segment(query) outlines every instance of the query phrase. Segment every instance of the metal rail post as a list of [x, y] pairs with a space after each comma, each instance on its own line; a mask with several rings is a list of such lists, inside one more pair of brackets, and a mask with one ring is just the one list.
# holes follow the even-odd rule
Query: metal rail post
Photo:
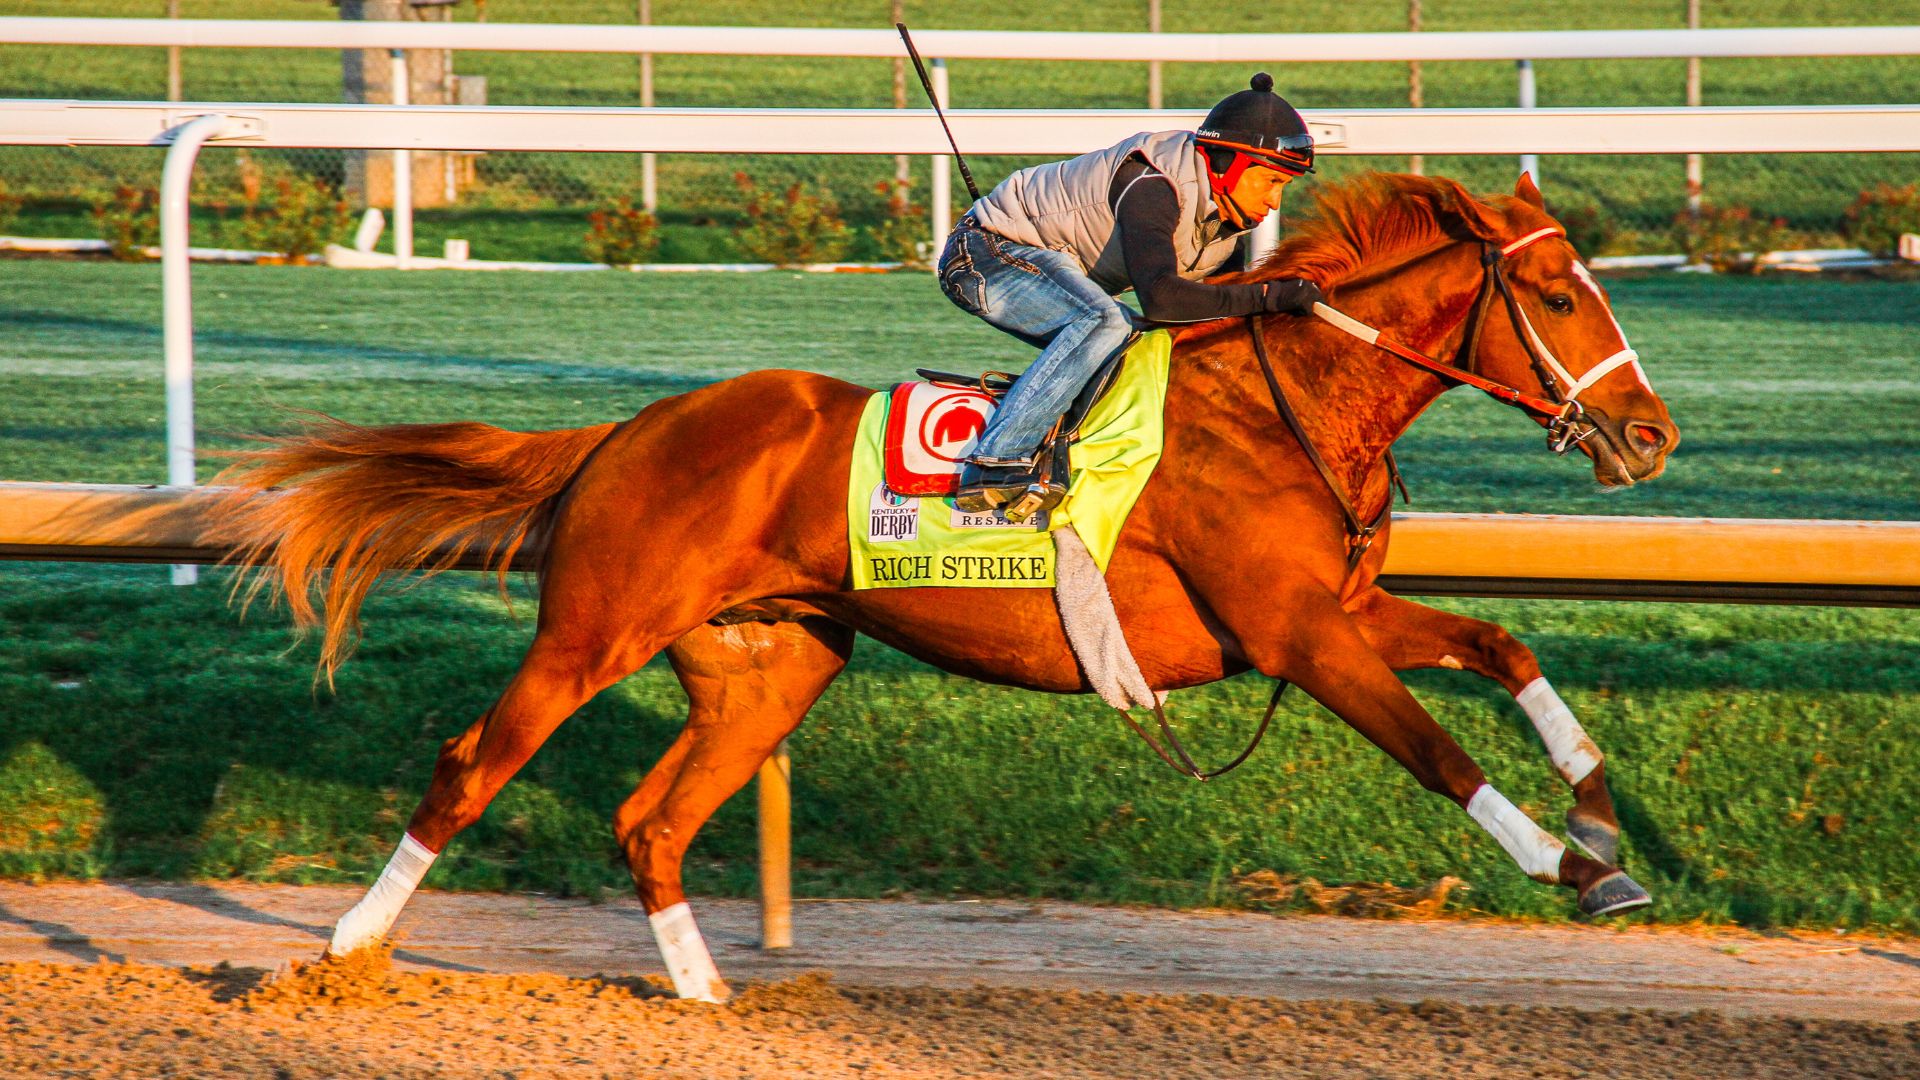
[[[208, 114], [193, 119], [173, 129], [163, 168], [160, 214], [163, 286], [163, 337], [168, 483], [176, 487], [192, 487], [196, 483], [193, 384], [193, 360], [189, 209], [192, 172], [199, 151], [206, 141], [219, 135], [228, 123], [225, 114]], [[172, 584], [187, 585], [197, 582], [197, 566], [177, 563], [172, 568]]]
[[[648, 213], [657, 213], [657, 155], [649, 152], [641, 154], [642, 196], [642, 207]], [[654, 104], [654, 57], [652, 53], [642, 53], [639, 57], [640, 105], [644, 108], [651, 108]], [[637, 23], [643, 26], [652, 25], [650, 0], [638, 0], [637, 11]]]
[[[1525, 109], [1537, 108], [1536, 85], [1532, 60], [1518, 60], [1517, 64], [1518, 74], [1518, 107]], [[1536, 185], [1541, 184], [1538, 155], [1529, 153], [1520, 156], [1520, 170], [1531, 175]]]
[[1277, 248], [1280, 237], [1280, 215], [1278, 211], [1268, 213], [1249, 234], [1246, 260], [1249, 268], [1270, 254]]
[[[1156, 110], [1163, 108], [1163, 74], [1162, 63], [1159, 59], [1149, 60], [1148, 108]], [[1159, 34], [1162, 29], [1162, 0], [1149, 0], [1149, 33]]]
[[[169, 101], [180, 101], [183, 97], [182, 51], [181, 46], [170, 46], [167, 51], [167, 80]], [[172, 19], [179, 19], [179, 0], [167, 0], [167, 18]]]
[[[952, 224], [951, 204], [952, 197], [951, 158], [944, 155], [934, 155], [929, 158], [930, 168], [929, 218], [931, 233], [930, 261], [936, 264]], [[933, 59], [930, 64], [929, 74], [935, 96], [942, 109], [949, 108], [949, 79], [945, 60]]]
[[[392, 171], [395, 255], [397, 269], [409, 269], [413, 254], [413, 230], [411, 150], [395, 148]], [[410, 105], [410, 77], [405, 49], [392, 49], [390, 55], [392, 60], [391, 75], [391, 94], [393, 105]]]
[[[1701, 210], [1704, 188], [1703, 156], [1698, 153], [1689, 153], [1686, 158], [1686, 181], [1687, 203], [1689, 213], [1697, 218]], [[1702, 89], [1701, 58], [1691, 57], [1687, 60], [1686, 104], [1691, 107], [1699, 107], [1702, 103]], [[1688, 29], [1699, 30], [1701, 14], [1700, 0], [1688, 0]]]
[[[1423, 107], [1423, 69], [1420, 61], [1415, 60], [1408, 62], [1408, 107], [1417, 109]], [[1422, 11], [1421, 0], [1409, 0], [1408, 19], [1408, 31], [1414, 33], [1420, 32], [1422, 28]], [[1424, 155], [1409, 156], [1408, 171], [1415, 175], [1424, 175]]]

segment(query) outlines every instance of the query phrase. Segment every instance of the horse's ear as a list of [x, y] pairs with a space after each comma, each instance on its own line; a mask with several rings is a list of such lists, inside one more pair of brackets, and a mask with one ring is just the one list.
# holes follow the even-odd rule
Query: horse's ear
[[1529, 172], [1523, 172], [1517, 181], [1514, 193], [1520, 200], [1544, 211], [1545, 207], [1543, 196], [1533, 180]]
[[1491, 241], [1500, 239], [1505, 233], [1505, 221], [1499, 213], [1476, 198], [1457, 182], [1445, 178], [1438, 180], [1436, 210], [1445, 215], [1457, 218], [1471, 234], [1481, 239]]

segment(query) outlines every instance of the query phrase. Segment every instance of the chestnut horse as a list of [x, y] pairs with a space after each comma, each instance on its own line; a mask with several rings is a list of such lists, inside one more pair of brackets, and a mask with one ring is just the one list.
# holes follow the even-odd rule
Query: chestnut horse
[[[446, 568], [446, 550], [484, 549], [501, 568], [529, 535], [541, 543], [538, 630], [518, 670], [492, 707], [442, 748], [431, 781], [386, 872], [337, 926], [329, 951], [340, 955], [383, 937], [430, 863], [583, 702], [665, 650], [691, 701], [686, 728], [616, 813], [613, 825], [679, 994], [714, 1001], [728, 994], [685, 903], [681, 861], [701, 824], [750, 778], [844, 667], [857, 631], [957, 675], [1045, 692], [1089, 692], [1047, 589], [851, 591], [844, 492], [856, 422], [872, 390], [816, 374], [764, 370], [656, 402], [625, 423], [524, 434], [471, 422], [360, 428], [330, 420], [246, 454], [222, 479], [239, 489], [222, 510], [228, 542], [284, 596], [299, 624], [324, 623], [323, 666], [329, 674], [351, 645], [363, 596], [386, 571]], [[1375, 584], [1388, 546], [1384, 530], [1351, 561], [1345, 500], [1365, 523], [1391, 499], [1383, 454], [1437, 396], [1473, 373], [1528, 395], [1580, 394], [1579, 424], [1554, 426], [1589, 457], [1600, 485], [1624, 485], [1658, 476], [1679, 435], [1630, 351], [1605, 297], [1524, 176], [1514, 195], [1477, 199], [1449, 180], [1377, 175], [1325, 191], [1317, 214], [1249, 277], [1304, 276], [1319, 281], [1333, 306], [1424, 354], [1461, 365], [1455, 378], [1407, 363], [1324, 320], [1230, 320], [1179, 328], [1165, 401], [1165, 452], [1125, 526], [1107, 573], [1119, 617], [1148, 685], [1162, 691], [1205, 684], [1251, 668], [1297, 685], [1484, 827], [1530, 876], [1574, 888], [1589, 915], [1643, 905], [1647, 894], [1616, 868], [1618, 828], [1599, 752], [1546, 681], [1532, 653], [1500, 627], [1396, 598]], [[1478, 766], [1406, 690], [1394, 671], [1438, 666], [1476, 671], [1515, 693], [1577, 799], [1567, 823], [1582, 855], [1540, 828], [1490, 786]], [[1325, 477], [1275, 410], [1278, 391], [1299, 404], [1298, 427], [1325, 460]], [[1249, 333], [1255, 325], [1274, 361], [1271, 390]]]

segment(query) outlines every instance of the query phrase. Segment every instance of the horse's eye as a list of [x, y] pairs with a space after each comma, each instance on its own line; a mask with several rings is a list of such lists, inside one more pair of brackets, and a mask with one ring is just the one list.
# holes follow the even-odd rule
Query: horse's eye
[[1557, 294], [1548, 297], [1546, 303], [1549, 309], [1560, 314], [1566, 314], [1572, 312], [1574, 305], [1572, 299], [1564, 294]]

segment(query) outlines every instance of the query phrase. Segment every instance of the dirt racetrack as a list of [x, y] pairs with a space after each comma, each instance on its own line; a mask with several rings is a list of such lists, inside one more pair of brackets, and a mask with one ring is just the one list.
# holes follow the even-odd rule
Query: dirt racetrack
[[1908, 1077], [1920, 1075], [1920, 943], [1852, 936], [1689, 931], [1139, 911], [1021, 903], [802, 902], [796, 912], [796, 950], [761, 953], [753, 904], [697, 900], [695, 910], [738, 996], [725, 1007], [681, 1003], [666, 995], [644, 916], [636, 904], [422, 893], [407, 910], [393, 961], [304, 967], [357, 890], [217, 885], [0, 885], [0, 1076], [205, 1076], [1128, 1077], [1385, 1076]]

